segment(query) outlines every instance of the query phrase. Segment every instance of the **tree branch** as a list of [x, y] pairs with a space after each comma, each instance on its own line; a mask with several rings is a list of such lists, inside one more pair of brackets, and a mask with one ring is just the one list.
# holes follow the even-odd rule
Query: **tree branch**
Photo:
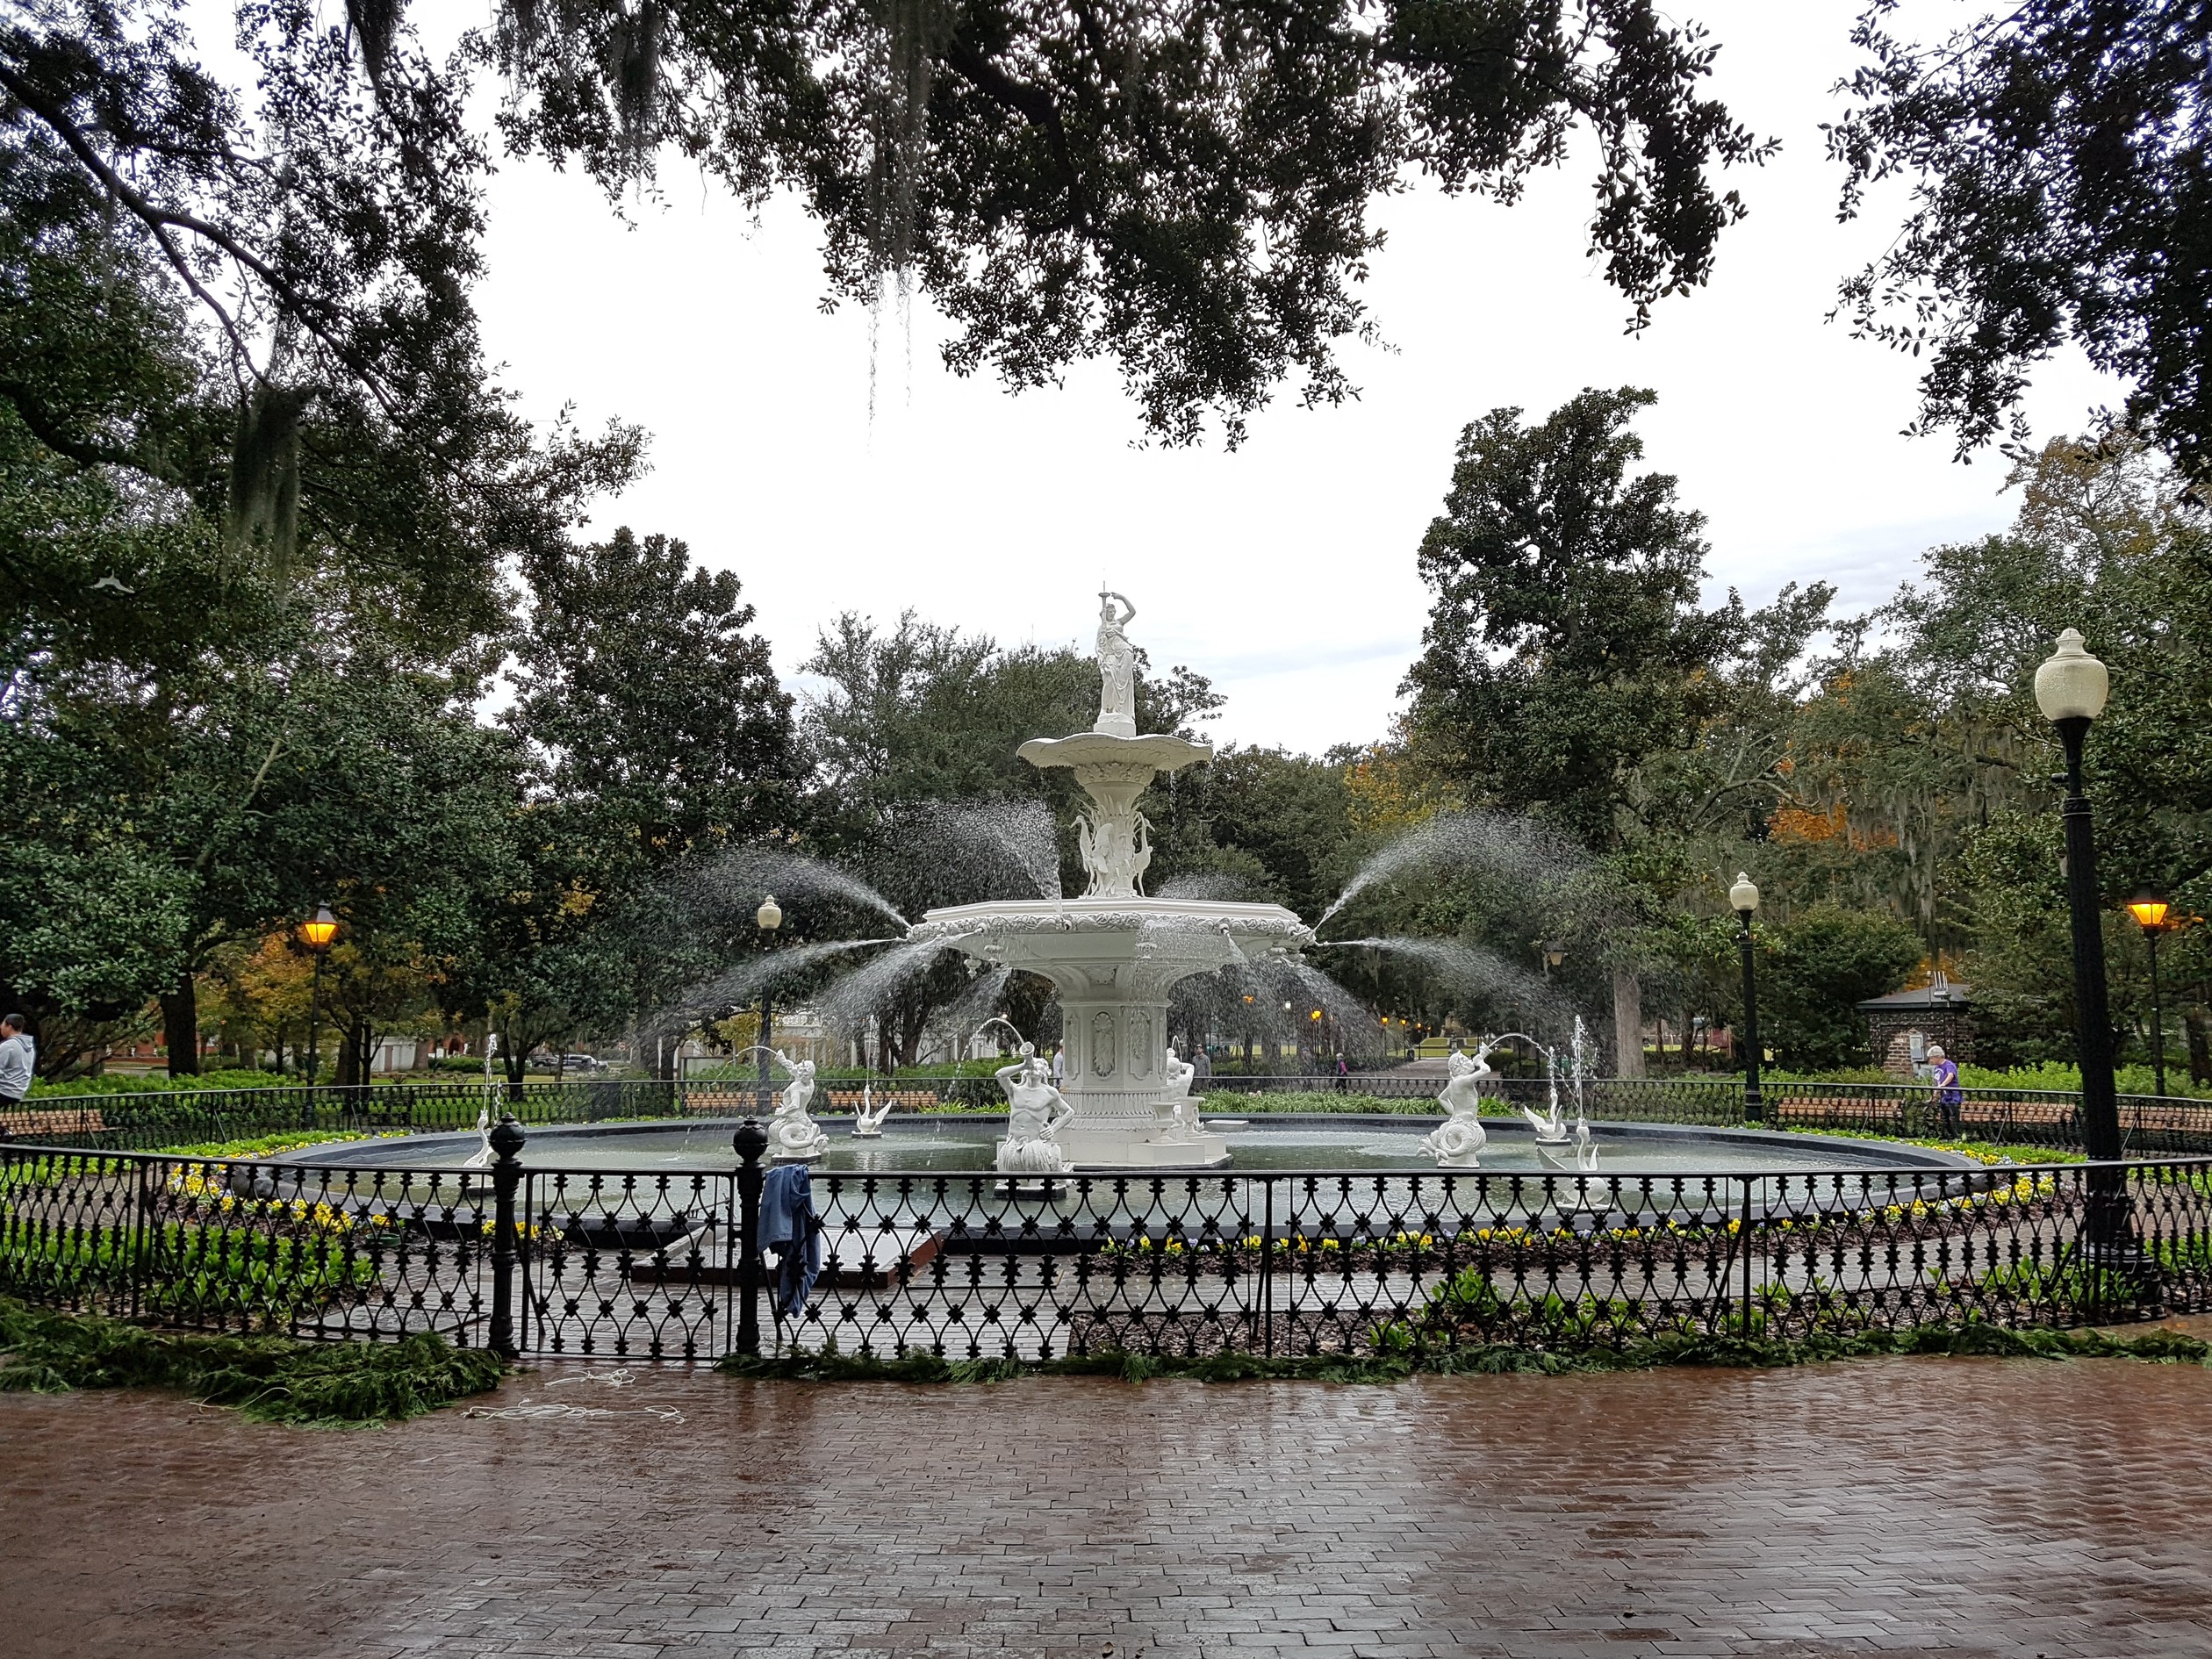
[[145, 225], [181, 279], [214, 312], [256, 379], [263, 378], [233, 316], [198, 278], [169, 233], [173, 229], [185, 231], [221, 250], [262, 281], [304, 327], [329, 348], [369, 391], [387, 414], [397, 420], [398, 413], [372, 367], [320, 320], [327, 309], [312, 302], [256, 253], [227, 231], [190, 212], [156, 205], [130, 184], [98, 153], [79, 126], [13, 68], [0, 63], [0, 86], [54, 133], [115, 201]]
[[83, 467], [108, 464], [132, 465], [135, 461], [131, 452], [72, 438], [54, 422], [29, 394], [29, 387], [11, 377], [0, 377], [0, 398], [5, 398], [26, 429], [44, 447]]

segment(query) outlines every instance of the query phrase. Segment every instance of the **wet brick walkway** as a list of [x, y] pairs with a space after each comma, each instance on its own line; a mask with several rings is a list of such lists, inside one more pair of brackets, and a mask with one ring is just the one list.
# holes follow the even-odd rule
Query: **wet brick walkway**
[[154, 1395], [0, 1396], [0, 1650], [16, 1659], [233, 1655], [555, 1655], [610, 1659], [686, 1655], [2212, 1655], [2212, 1371], [2128, 1363], [1903, 1360], [1763, 1374], [1688, 1372], [1595, 1378], [1430, 1379], [1391, 1388], [1037, 1381], [971, 1389], [806, 1388], [641, 1368], [625, 1387], [579, 1368], [542, 1368], [507, 1384], [486, 1417], [455, 1410], [399, 1429], [348, 1433], [279, 1431]]

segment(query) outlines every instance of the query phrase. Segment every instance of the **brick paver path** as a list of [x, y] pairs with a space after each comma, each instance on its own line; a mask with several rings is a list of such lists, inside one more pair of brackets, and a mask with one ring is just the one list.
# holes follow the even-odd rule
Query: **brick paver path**
[[641, 1368], [627, 1387], [550, 1366], [510, 1382], [481, 1416], [454, 1410], [399, 1429], [348, 1433], [275, 1430], [156, 1395], [0, 1396], [0, 1653], [33, 1656], [326, 1655], [1044, 1655], [1084, 1659], [1262, 1655], [2212, 1655], [2212, 1372], [2134, 1363], [1911, 1360], [1854, 1362], [1770, 1374], [1688, 1371], [1598, 1378], [1431, 1378], [1391, 1388], [1043, 1380], [961, 1390], [744, 1384], [702, 1373]]

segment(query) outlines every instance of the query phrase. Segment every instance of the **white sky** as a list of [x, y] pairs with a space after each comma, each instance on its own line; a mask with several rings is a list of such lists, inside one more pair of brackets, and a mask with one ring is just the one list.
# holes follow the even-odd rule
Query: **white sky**
[[[1289, 398], [1257, 418], [1241, 451], [1139, 449], [1139, 421], [1109, 363], [1078, 368], [1063, 388], [1010, 396], [989, 378], [956, 379], [937, 360], [938, 321], [917, 304], [911, 342], [885, 317], [871, 421], [869, 318], [858, 310], [821, 315], [818, 237], [795, 203], [779, 202], [755, 224], [714, 186], [677, 169], [625, 226], [585, 178], [509, 162], [492, 184], [489, 278], [478, 296], [490, 355], [538, 417], [571, 400], [587, 427], [619, 414], [651, 432], [653, 471], [599, 518], [682, 536], [702, 563], [738, 571], [786, 674], [806, 656], [820, 624], [845, 607], [891, 620], [904, 607], [1008, 640], [1087, 640], [1102, 572], [1138, 607], [1131, 632], [1160, 665], [1188, 662], [1229, 694], [1217, 736], [1308, 750], [1382, 736], [1426, 614], [1414, 551], [1444, 492], [1461, 427], [1500, 404], [1540, 416], [1585, 385], [1646, 384], [1660, 395], [1640, 425], [1651, 467], [1679, 475], [1682, 500], [1708, 514], [1714, 591], [1734, 585], [1756, 606], [1788, 581], [1834, 581], [1848, 610], [1885, 598], [1926, 545], [1996, 528], [2010, 519], [2000, 456], [1955, 465], [1947, 435], [1909, 440], [1916, 365], [1824, 321], [1838, 282], [1894, 233], [1901, 197], [1850, 226], [1835, 222], [1837, 179], [1818, 128], [1839, 106], [1828, 89], [1855, 64], [1847, 31], [1861, 0], [1684, 0], [1723, 46], [1713, 84], [1738, 118], [1785, 147], [1767, 168], [1731, 175], [1752, 216], [1724, 235], [1712, 285], [1662, 305], [1643, 337], [1623, 336], [1626, 306], [1583, 255], [1591, 168], [1548, 175], [1511, 209], [1419, 190], [1380, 205], [1389, 236], [1364, 292], [1392, 353], [1347, 345], [1358, 403], [1311, 413]], [[2091, 407], [2117, 399], [2079, 363], [2062, 359], [2040, 375], [2028, 408], [2038, 436], [2079, 429]], [[1964, 18], [1964, 7], [1921, 0], [1928, 32]]]

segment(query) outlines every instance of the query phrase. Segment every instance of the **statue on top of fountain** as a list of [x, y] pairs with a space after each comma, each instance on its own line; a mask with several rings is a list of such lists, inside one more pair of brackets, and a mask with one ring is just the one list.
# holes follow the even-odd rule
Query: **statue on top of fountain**
[[1210, 745], [1170, 733], [1138, 734], [1136, 714], [1138, 652], [1124, 631], [1136, 609], [1124, 595], [1102, 589], [1095, 651], [1101, 679], [1100, 712], [1093, 729], [1062, 737], [1030, 739], [1016, 752], [1039, 768], [1070, 767], [1088, 800], [1077, 824], [1081, 855], [1089, 881], [1085, 897], [1106, 900], [1142, 897], [1141, 881], [1151, 859], [1149, 828], [1137, 801], [1155, 777], [1211, 758]]
[[1437, 1100], [1447, 1114], [1446, 1120], [1420, 1141], [1420, 1148], [1435, 1157], [1439, 1167], [1476, 1168], [1488, 1136], [1479, 1122], [1481, 1081], [1494, 1075], [1487, 1059], [1495, 1045], [1484, 1038], [1473, 1058], [1455, 1048], [1447, 1059], [1448, 1079]]
[[1074, 1109], [1051, 1081], [1047, 1068], [1037, 1059], [1034, 1045], [1024, 1040], [1016, 1061], [994, 1074], [1009, 1102], [1008, 1131], [996, 1151], [995, 1164], [1000, 1173], [1062, 1174], [1073, 1173], [1074, 1166], [1064, 1154], [1057, 1138], [1059, 1125], [1076, 1115]]
[[1102, 607], [1095, 650], [1102, 678], [1100, 711], [1094, 731], [1131, 739], [1137, 736], [1135, 705], [1137, 670], [1136, 650], [1123, 630], [1135, 614], [1134, 606], [1121, 593], [1101, 590]]

